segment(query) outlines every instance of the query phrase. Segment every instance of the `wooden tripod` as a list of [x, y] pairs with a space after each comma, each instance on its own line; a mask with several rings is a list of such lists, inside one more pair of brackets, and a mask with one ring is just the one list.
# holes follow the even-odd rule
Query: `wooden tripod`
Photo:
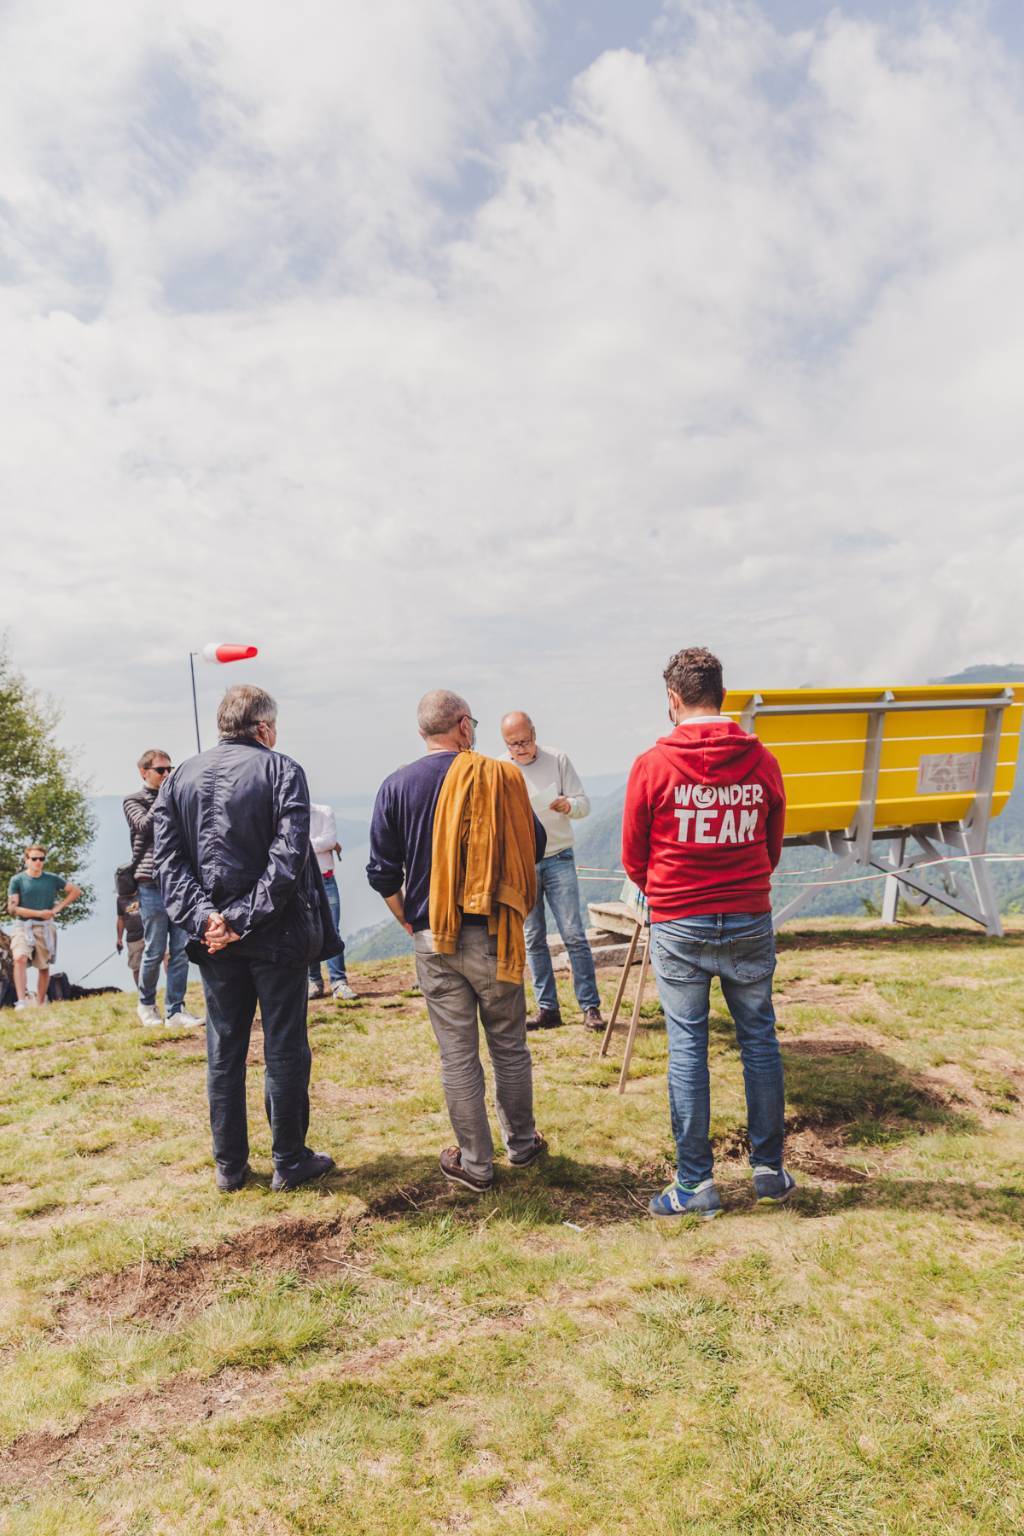
[[625, 992], [630, 969], [634, 962], [638, 946], [642, 946], [639, 981], [627, 1034], [625, 1049], [617, 1089], [619, 1094], [624, 1093], [639, 1023], [650, 958], [650, 927], [644, 920], [639, 920], [631, 937], [611, 1013], [603, 1038], [599, 1054], [603, 1057], [607, 1054]]

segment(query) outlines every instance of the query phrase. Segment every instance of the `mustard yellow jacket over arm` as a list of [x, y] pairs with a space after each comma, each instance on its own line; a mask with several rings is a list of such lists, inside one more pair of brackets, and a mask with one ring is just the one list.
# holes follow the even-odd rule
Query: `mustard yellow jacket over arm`
[[525, 962], [524, 922], [536, 899], [536, 850], [533, 815], [525, 782], [517, 766], [473, 752], [460, 753], [447, 771], [436, 807], [433, 828], [429, 920], [436, 953], [453, 954], [458, 944], [463, 912], [487, 916], [489, 934], [497, 936], [497, 980], [521, 984]]

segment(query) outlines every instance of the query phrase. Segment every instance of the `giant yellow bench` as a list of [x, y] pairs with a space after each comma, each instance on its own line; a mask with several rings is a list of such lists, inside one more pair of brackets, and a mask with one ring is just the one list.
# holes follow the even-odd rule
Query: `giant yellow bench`
[[[758, 736], [779, 760], [787, 791], [786, 845], [816, 847], [835, 862], [822, 882], [812, 883], [775, 914], [776, 927], [792, 915], [822, 886], [860, 873], [885, 873], [882, 919], [894, 921], [898, 894], [936, 900], [983, 925], [990, 934], [1001, 935], [1002, 928], [985, 857], [989, 821], [1002, 811], [1013, 789], [1024, 703], [1024, 685], [981, 684], [868, 689], [728, 691], [722, 711]], [[942, 891], [923, 883], [917, 867], [948, 856], [948, 849], [965, 862], [943, 866]], [[957, 881], [953, 869], [969, 870], [966, 880]], [[888, 845], [884, 856], [874, 846], [880, 841]]]

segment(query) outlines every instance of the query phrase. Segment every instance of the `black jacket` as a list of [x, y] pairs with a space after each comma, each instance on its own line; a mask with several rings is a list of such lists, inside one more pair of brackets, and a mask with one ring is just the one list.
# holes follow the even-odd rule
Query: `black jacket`
[[159, 792], [144, 784], [123, 800], [123, 809], [129, 827], [131, 839], [131, 867], [137, 881], [156, 881], [153, 858], [153, 809]]
[[[331, 957], [341, 950], [316, 857], [312, 853], [309, 836], [310, 802], [305, 774], [297, 763], [250, 738], [226, 740], [185, 762], [163, 783], [154, 811], [154, 860], [164, 902], [171, 920], [189, 933], [188, 955], [201, 966], [244, 957], [297, 965]], [[219, 911], [241, 939], [212, 957], [199, 941], [211, 913]]]

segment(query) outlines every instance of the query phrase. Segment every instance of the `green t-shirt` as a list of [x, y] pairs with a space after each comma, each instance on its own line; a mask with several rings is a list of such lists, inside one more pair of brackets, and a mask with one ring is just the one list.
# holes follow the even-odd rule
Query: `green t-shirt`
[[24, 871], [15, 875], [10, 881], [9, 894], [17, 897], [18, 905], [30, 910], [43, 911], [52, 909], [58, 899], [66, 890], [66, 882], [63, 877], [46, 871], [37, 876], [32, 876]]

